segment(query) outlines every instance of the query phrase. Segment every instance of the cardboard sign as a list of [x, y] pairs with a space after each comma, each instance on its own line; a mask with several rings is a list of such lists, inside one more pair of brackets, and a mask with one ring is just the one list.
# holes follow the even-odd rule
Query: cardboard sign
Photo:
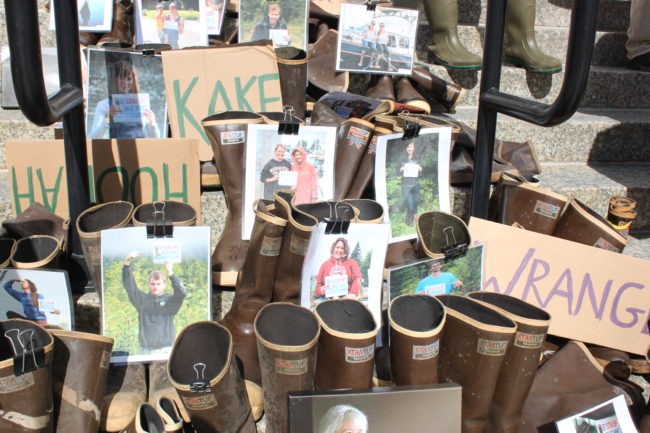
[[650, 262], [640, 259], [476, 218], [471, 218], [469, 226], [472, 239], [486, 244], [486, 255], [484, 273], [484, 289], [514, 296], [548, 311], [552, 317], [549, 333], [572, 339], [605, 346], [637, 354], [644, 355], [650, 343], [648, 324], [650, 317]]
[[182, 138], [187, 137], [200, 139], [199, 158], [204, 161], [213, 159], [213, 154], [209, 140], [201, 124], [202, 119], [217, 112], [236, 110], [256, 112], [282, 111], [282, 104], [278, 70], [274, 51], [270, 45], [250, 44], [252, 45], [234, 45], [208, 49], [172, 50], [163, 52], [163, 70], [172, 136]]
[[[173, 200], [187, 203], [194, 207], [200, 222], [200, 187], [198, 155], [198, 141], [194, 139], [138, 139], [134, 140], [88, 140], [87, 145], [90, 186], [90, 202], [102, 203], [117, 200], [131, 201], [136, 205], [159, 200]], [[68, 218], [68, 200], [64, 148], [64, 140], [39, 140], [35, 141], [7, 141], [5, 147], [12, 201], [15, 214], [18, 215], [33, 202], [39, 202], [62, 218]]]

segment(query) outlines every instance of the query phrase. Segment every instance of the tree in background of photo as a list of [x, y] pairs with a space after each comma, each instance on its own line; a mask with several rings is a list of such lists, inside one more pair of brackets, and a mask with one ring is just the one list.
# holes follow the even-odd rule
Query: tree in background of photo
[[[113, 353], [119, 355], [137, 355], [140, 350], [138, 339], [138, 313], [127, 298], [122, 282], [122, 268], [124, 264], [124, 257], [105, 257], [103, 262], [104, 312], [104, 334], [115, 338]], [[175, 316], [174, 323], [177, 333], [187, 325], [194, 322], [207, 319], [206, 311], [208, 306], [208, 267], [206, 262], [193, 258], [188, 258], [179, 263], [174, 265], [174, 272], [183, 284], [187, 294], [182, 306]], [[148, 287], [148, 279], [151, 272], [157, 270], [165, 272], [163, 264], [154, 264], [151, 258], [141, 257], [131, 263], [132, 270], [138, 288], [144, 292]], [[166, 289], [171, 293], [171, 285]]]

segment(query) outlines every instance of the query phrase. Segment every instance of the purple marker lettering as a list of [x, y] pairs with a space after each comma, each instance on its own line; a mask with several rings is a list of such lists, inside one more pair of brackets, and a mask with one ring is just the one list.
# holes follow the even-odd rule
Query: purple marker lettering
[[[554, 296], [558, 296], [566, 298], [567, 301], [568, 313], [570, 316], [572, 313], [573, 291], [573, 284], [572, 279], [571, 270], [567, 268], [561, 275], [557, 281], [548, 295], [545, 302], [541, 304], [542, 308], [546, 308], [550, 301]], [[566, 279], [566, 291], [558, 290], [561, 286], [564, 279]]]
[[[528, 278], [524, 287], [521, 299], [525, 301], [527, 300], [529, 291], [532, 289], [533, 292], [537, 301], [537, 305], [544, 307], [543, 306], [543, 302], [541, 298], [537, 288], [534, 282], [544, 279], [548, 274], [550, 270], [548, 263], [543, 260], [539, 259], [535, 259], [532, 264], [528, 276]], [[543, 273], [540, 275], [535, 275], [538, 265], [543, 269]]]
[[643, 310], [636, 308], [626, 308], [625, 310], [633, 316], [633, 319], [629, 322], [623, 322], [619, 320], [617, 313], [618, 308], [620, 300], [624, 291], [625, 291], [629, 288], [633, 288], [642, 290], [646, 287], [644, 285], [636, 283], [625, 283], [620, 287], [613, 300], [612, 305], [610, 316], [610, 320], [616, 325], [623, 328], [629, 328], [634, 326], [638, 322], [639, 318], [639, 314], [644, 312]]
[[599, 306], [597, 304], [596, 293], [589, 273], [586, 273], [583, 279], [582, 285], [578, 297], [574, 314], [575, 316], [580, 312], [585, 294], [585, 292], [589, 292], [589, 299], [596, 318], [602, 320], [603, 315], [607, 301], [613, 282], [613, 280], [608, 280], [604, 288]]

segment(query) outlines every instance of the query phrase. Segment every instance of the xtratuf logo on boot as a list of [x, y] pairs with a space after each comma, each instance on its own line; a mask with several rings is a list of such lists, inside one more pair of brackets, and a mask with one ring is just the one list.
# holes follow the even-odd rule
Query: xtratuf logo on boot
[[374, 344], [363, 348], [359, 348], [345, 347], [345, 358], [346, 362], [353, 363], [360, 363], [365, 362], [373, 358], [374, 354]]
[[492, 341], [479, 338], [478, 343], [477, 352], [484, 355], [491, 356], [500, 356], [505, 354], [508, 346], [508, 341]]

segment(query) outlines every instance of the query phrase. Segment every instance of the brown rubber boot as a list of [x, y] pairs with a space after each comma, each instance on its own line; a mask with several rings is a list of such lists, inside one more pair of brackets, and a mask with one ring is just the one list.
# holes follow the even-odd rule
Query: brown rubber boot
[[397, 96], [396, 98], [398, 102], [411, 106], [416, 107], [428, 114], [431, 112], [431, 107], [425, 99], [413, 86], [409, 78], [407, 77], [401, 77], [397, 83]]
[[234, 287], [237, 280], [237, 275], [245, 259], [248, 241], [243, 241], [241, 235], [243, 188], [244, 152], [248, 124], [263, 124], [263, 117], [254, 113], [239, 111], [231, 111], [218, 113], [203, 119], [202, 124], [210, 140], [218, 170], [221, 175], [221, 181], [229, 213], [220, 239], [212, 255], [212, 280], [213, 286], [227, 286]]
[[79, 39], [80, 45], [82, 45], [86, 47], [96, 45], [99, 39], [100, 34], [96, 33], [86, 32], [79, 32]]
[[556, 237], [604, 249], [615, 252], [622, 252], [628, 241], [602, 217], [577, 199], [571, 199], [563, 214], [562, 214], [552, 235]]
[[418, 260], [417, 247], [417, 243], [412, 240], [404, 240], [397, 242], [391, 243], [388, 245], [386, 255], [384, 267], [388, 268], [413, 262]]
[[231, 335], [227, 328], [215, 322], [201, 321], [186, 326], [178, 335], [169, 359], [169, 377], [189, 415], [192, 425], [198, 432], [213, 433], [227, 432], [232, 433], [257, 433], [249, 404], [243, 379], [234, 354]]
[[154, 406], [150, 405], [149, 403], [142, 402], [136, 411], [134, 422], [132, 426], [134, 433], [161, 433], [166, 432], [164, 422], [161, 417], [157, 412]]
[[62, 251], [66, 249], [67, 239], [67, 232], [69, 224], [69, 220], [65, 220], [52, 212], [39, 203], [33, 203], [17, 217], [11, 220], [7, 220], [2, 223], [3, 232], [1, 237], [9, 237], [18, 240], [25, 237], [36, 235], [45, 235], [54, 237], [60, 243]]
[[529, 183], [522, 177], [503, 173], [490, 198], [488, 210], [488, 219], [497, 222], [510, 226], [517, 224], [527, 230], [549, 235], [553, 234], [562, 212], [569, 200], [566, 196], [541, 188]]
[[294, 110], [294, 115], [301, 119], [305, 119], [307, 75], [307, 66], [308, 58], [305, 51], [294, 47], [281, 47], [275, 49], [280, 81], [282, 100], [283, 105], [290, 105]]
[[440, 295], [435, 297], [446, 307], [447, 317], [440, 347], [439, 375], [441, 383], [454, 382], [462, 386], [462, 407], [461, 432], [466, 433], [481, 433], [485, 431], [489, 412], [502, 364], [508, 349], [511, 345], [517, 328], [514, 322], [494, 310], [466, 297], [454, 295]]
[[113, 16], [111, 32], [104, 34], [101, 39], [97, 42], [97, 46], [102, 46], [108, 43], [117, 43], [122, 44], [125, 46], [130, 46], [133, 44], [134, 28], [133, 13], [134, 7], [131, 0], [115, 0], [113, 10]]
[[113, 339], [98, 335], [80, 332], [61, 330], [49, 330], [54, 338], [53, 380], [54, 398], [54, 414], [56, 430], [62, 432], [96, 433], [99, 428], [101, 409], [106, 389]]
[[13, 267], [24, 269], [38, 269], [42, 268], [51, 269], [57, 269], [60, 265], [59, 260], [62, 247], [60, 242], [55, 237], [44, 235], [37, 235], [21, 238], [16, 244], [11, 257], [11, 263]]
[[378, 78], [375, 85], [367, 89], [365, 96], [373, 98], [382, 100], [395, 101], [396, 99], [393, 84], [393, 80], [391, 76], [383, 75]]
[[391, 301], [388, 311], [390, 330], [390, 353], [392, 381], [397, 385], [422, 385], [438, 383], [438, 371], [440, 340], [446, 319], [446, 313], [442, 304], [433, 296], [416, 294], [399, 296]]
[[378, 327], [370, 311], [360, 301], [342, 298], [324, 301], [317, 305], [315, 312], [321, 326], [321, 332], [318, 345], [318, 352], [315, 388], [319, 390], [327, 390], [347, 388], [358, 389], [368, 388], [372, 386], [372, 382], [374, 363], [375, 339], [378, 331]]
[[165, 397], [160, 397], [154, 406], [164, 425], [164, 432], [173, 433], [177, 432], [180, 433], [184, 431], [184, 421], [180, 414], [179, 408], [175, 400]]
[[522, 408], [534, 379], [544, 342], [551, 318], [549, 314], [543, 310], [514, 297], [497, 293], [480, 291], [469, 293], [469, 297], [496, 311], [515, 322], [517, 329], [513, 343], [507, 352], [500, 371], [490, 410], [488, 423], [485, 430], [486, 433], [516, 433], [520, 420]]
[[0, 321], [0, 380], [1, 384], [0, 401], [0, 431], [10, 433], [49, 433], [54, 432], [52, 384], [53, 338], [45, 329], [33, 322], [19, 319]]
[[145, 226], [149, 222], [155, 219], [158, 212], [163, 212], [165, 219], [169, 221], [175, 226], [195, 226], [197, 218], [197, 211], [190, 205], [185, 203], [173, 201], [161, 201], [152, 203], [145, 203], [138, 206], [133, 210], [132, 221], [134, 226]]
[[362, 158], [350, 187], [346, 195], [346, 198], [351, 199], [356, 199], [361, 198], [366, 188], [370, 185], [374, 175], [374, 170], [376, 151], [377, 138], [383, 135], [392, 134], [393, 131], [384, 127], [375, 127], [366, 151]]
[[151, 362], [148, 366], [148, 403], [152, 406], [156, 407], [161, 400], [165, 399], [173, 401], [179, 409], [182, 420], [188, 423], [190, 422], [189, 416], [183, 407], [182, 402], [175, 389], [169, 380], [168, 373], [167, 361], [160, 361], [156, 362]]
[[447, 112], [454, 113], [456, 107], [465, 94], [466, 90], [460, 86], [455, 85], [447, 82], [430, 73], [428, 70], [420, 68], [413, 68], [411, 78], [423, 88], [429, 92], [429, 94], [434, 100], [445, 108]]
[[370, 141], [375, 126], [370, 122], [355, 118], [352, 118], [342, 122], [337, 131], [337, 138], [335, 162], [335, 177], [334, 200], [341, 200], [347, 197], [347, 195]]
[[417, 215], [416, 224], [418, 243], [418, 256], [421, 258], [429, 257], [434, 258], [444, 257], [446, 249], [464, 245], [467, 246], [471, 245], [471, 237], [467, 226], [464, 221], [454, 215], [441, 211], [428, 211]]
[[256, 340], [254, 330], [254, 321], [257, 314], [262, 307], [271, 302], [275, 277], [275, 272], [277, 267], [287, 221], [277, 216], [273, 211], [269, 210], [270, 202], [261, 199], [257, 203], [256, 214], [246, 258], [239, 274], [232, 306], [223, 319], [222, 324], [228, 328], [232, 335], [234, 352], [242, 362], [244, 375], [249, 398], [254, 417], [257, 421], [261, 417], [263, 410], [262, 392], [261, 388], [262, 382]]
[[130, 221], [132, 212], [134, 207], [132, 203], [123, 201], [115, 201], [94, 206], [81, 213], [77, 219], [76, 223], [80, 241], [87, 265], [96, 290], [101, 300], [102, 292], [101, 281], [101, 230], [125, 227]]
[[313, 391], [316, 368], [316, 355], [320, 330], [320, 326], [314, 314], [309, 309], [289, 303], [273, 303], [261, 308], [255, 320], [255, 333], [257, 341], [264, 393], [264, 402], [267, 433], [288, 433], [288, 392]]
[[308, 81], [313, 87], [313, 91], [309, 94], [319, 99], [324, 93], [335, 91], [339, 91], [343, 92], [347, 91], [349, 83], [349, 72], [336, 72], [336, 60], [338, 33], [336, 30], [330, 29], [308, 49], [309, 58], [307, 72]]
[[619, 233], [627, 239], [629, 232], [629, 228], [632, 222], [637, 217], [637, 212], [635, 209], [636, 205], [636, 201], [627, 197], [612, 197], [610, 200], [606, 219]]
[[288, 220], [285, 230], [276, 269], [272, 301], [277, 302], [289, 302], [300, 305], [300, 296], [302, 267], [312, 231], [318, 223], [318, 219], [295, 208], [292, 203], [294, 192], [286, 190], [275, 191], [275, 212], [279, 217]]
[[16, 240], [11, 238], [0, 238], [0, 268], [5, 268], [11, 265], [11, 256], [15, 248]]
[[621, 390], [611, 385], [603, 375], [603, 368], [590, 353], [583, 343], [575, 341], [569, 341], [543, 364], [537, 371], [529, 394], [523, 406], [521, 420], [517, 432], [522, 433], [538, 433], [538, 427], [585, 410], [621, 394]]
[[105, 432], [121, 432], [134, 422], [137, 410], [141, 403], [145, 402], [147, 393], [145, 365], [141, 364], [118, 365], [112, 364], [109, 369], [106, 394], [104, 400], [101, 416], [100, 425], [100, 431]]
[[343, 203], [351, 206], [355, 216], [351, 222], [369, 224], [378, 224], [383, 222], [384, 218], [384, 209], [382, 205], [375, 200], [367, 199], [344, 199]]

